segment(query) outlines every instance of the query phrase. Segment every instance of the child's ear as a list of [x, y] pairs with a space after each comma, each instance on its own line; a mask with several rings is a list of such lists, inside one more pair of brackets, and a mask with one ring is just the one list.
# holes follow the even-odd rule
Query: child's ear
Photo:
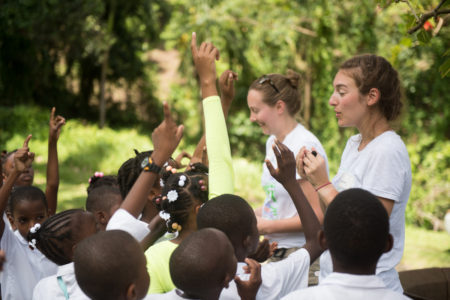
[[107, 225], [107, 218], [105, 212], [101, 211], [96, 211], [94, 215], [96, 220], [97, 220], [99, 224], [106, 225]]
[[126, 294], [126, 298], [124, 299], [131, 300], [136, 300], [137, 298], [136, 291], [136, 287], [135, 283], [131, 283], [127, 289]]
[[390, 233], [386, 242], [386, 246], [384, 250], [384, 253], [386, 253], [390, 251], [393, 247], [394, 240], [393, 242], [393, 237]]
[[229, 286], [230, 281], [234, 279], [235, 274], [233, 274], [227, 273], [222, 284], [222, 285], [224, 288], [228, 288]]
[[15, 225], [13, 217], [11, 213], [9, 212], [5, 213], [7, 214], [7, 217], [10, 223], [11, 227], [14, 231], [18, 229], [17, 228]]
[[323, 229], [320, 229], [317, 234], [317, 239], [318, 237], [320, 247], [324, 250], [324, 251], [328, 249], [326, 238], [324, 233]]

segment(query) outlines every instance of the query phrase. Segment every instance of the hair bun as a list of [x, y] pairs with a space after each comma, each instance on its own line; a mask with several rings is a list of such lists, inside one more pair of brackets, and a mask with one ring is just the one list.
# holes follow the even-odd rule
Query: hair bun
[[298, 89], [301, 79], [300, 74], [299, 74], [294, 71], [288, 68], [286, 78], [288, 79], [290, 84], [293, 88]]

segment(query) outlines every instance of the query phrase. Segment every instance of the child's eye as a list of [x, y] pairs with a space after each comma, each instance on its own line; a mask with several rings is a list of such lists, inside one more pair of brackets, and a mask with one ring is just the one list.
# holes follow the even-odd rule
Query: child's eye
[[44, 219], [44, 216], [37, 216], [36, 218], [37, 220], [41, 220]]
[[18, 220], [20, 224], [24, 224], [28, 221], [24, 218], [19, 218]]

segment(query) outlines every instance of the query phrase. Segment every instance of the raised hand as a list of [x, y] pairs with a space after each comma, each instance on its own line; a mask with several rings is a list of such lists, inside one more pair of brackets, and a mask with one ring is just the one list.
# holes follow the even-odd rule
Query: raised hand
[[277, 162], [278, 167], [279, 168], [275, 169], [270, 161], [266, 159], [266, 165], [272, 177], [276, 179], [279, 182], [284, 185], [291, 181], [296, 181], [296, 164], [294, 154], [289, 149], [289, 148], [277, 140], [276, 139], [273, 147], [272, 145], [273, 149]]
[[35, 154], [34, 153], [29, 151], [30, 150], [28, 145], [32, 135], [28, 135], [23, 144], [23, 147], [17, 150], [14, 154], [14, 168], [19, 172], [23, 172], [29, 168], [30, 168], [34, 159]]
[[228, 112], [228, 111], [235, 96], [235, 91], [234, 82], [239, 79], [238, 78], [238, 74], [230, 70], [225, 70], [221, 75], [219, 79], [219, 86], [221, 94], [222, 109], [223, 109], [225, 117], [227, 116]]
[[153, 131], [152, 135], [152, 139], [154, 147], [154, 151], [152, 155], [153, 160], [157, 165], [162, 166], [170, 157], [178, 145], [182, 137], [184, 128], [183, 125], [177, 125], [173, 119], [171, 113], [169, 106], [165, 101], [163, 105], [164, 111], [164, 119], [162, 123]]
[[261, 265], [253, 259], [246, 258], [245, 261], [247, 264], [246, 273], [250, 273], [250, 277], [248, 281], [241, 280], [237, 275], [234, 279], [237, 287], [238, 293], [242, 300], [251, 300], [256, 299], [256, 295], [262, 282], [261, 273]]
[[60, 134], [62, 126], [65, 125], [66, 121], [65, 118], [59, 115], [58, 114], [55, 118], [55, 107], [53, 107], [51, 113], [49, 125], [49, 139], [56, 141], [59, 139]]
[[215, 61], [218, 60], [220, 55], [218, 49], [211, 43], [207, 43], [205, 42], [201, 43], [200, 47], [197, 47], [196, 33], [194, 32], [192, 35], [191, 46], [191, 50], [196, 70], [199, 76], [202, 90], [202, 99], [210, 96], [217, 95], [217, 92], [215, 84], [216, 78], [216, 74]]

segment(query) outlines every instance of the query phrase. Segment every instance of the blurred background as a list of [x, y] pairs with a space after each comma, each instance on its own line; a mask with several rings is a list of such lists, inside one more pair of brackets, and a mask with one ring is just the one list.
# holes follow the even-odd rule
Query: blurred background
[[[12, 150], [22, 145], [24, 137], [29, 133], [34, 134], [29, 146], [37, 155], [35, 184], [44, 188], [47, 153], [48, 121], [52, 106], [67, 119], [58, 144], [61, 179], [58, 210], [84, 206], [88, 179], [96, 170], [115, 175], [122, 162], [134, 155], [133, 149], [144, 150], [152, 148], [150, 139], [151, 131], [162, 120], [162, 101], [168, 100], [179, 121], [185, 125], [185, 136], [178, 150], [192, 152], [202, 133], [202, 116], [199, 90], [189, 48], [191, 32], [197, 32], [198, 39], [213, 42], [222, 53], [217, 65], [218, 75], [226, 69], [232, 69], [240, 75], [236, 85], [236, 96], [228, 118], [230, 141], [234, 159], [237, 193], [256, 206], [263, 201], [264, 193], [259, 185], [266, 138], [257, 126], [250, 122], [246, 99], [248, 87], [254, 79], [268, 73], [286, 73], [287, 69], [293, 69], [302, 75], [301, 89], [303, 108], [298, 118], [318, 136], [327, 151], [331, 177], [336, 173], [347, 138], [356, 131], [338, 128], [333, 111], [327, 103], [332, 91], [332, 81], [340, 63], [356, 54], [373, 53], [386, 57], [398, 71], [402, 79], [406, 103], [402, 120], [394, 126], [407, 145], [413, 169], [413, 185], [406, 213], [407, 228], [404, 259], [398, 269], [450, 266], [450, 235], [444, 231], [444, 218], [450, 207], [450, 29], [449, 1], [433, 0], [390, 1], [348, 0], [229, 0], [225, 1], [209, 0], [196, 1], [178, 0], [89, 0], [2, 0], [0, 6], [0, 149]], [[418, 23], [424, 13], [435, 10], [440, 14]]]

